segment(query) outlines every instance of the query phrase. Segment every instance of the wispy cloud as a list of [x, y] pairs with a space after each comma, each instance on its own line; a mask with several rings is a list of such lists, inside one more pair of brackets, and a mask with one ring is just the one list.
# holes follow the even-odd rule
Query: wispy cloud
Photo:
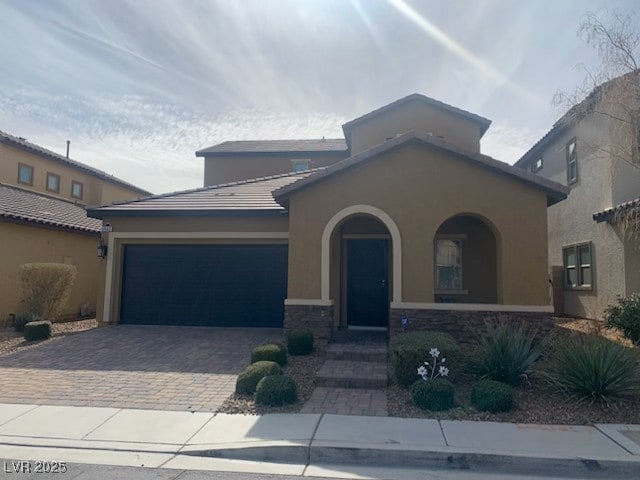
[[[202, 162], [194, 157], [195, 150], [224, 140], [266, 138], [315, 138], [340, 135], [341, 123], [410, 93], [420, 92], [495, 120], [483, 144], [487, 152], [506, 160], [514, 160], [534, 138], [549, 126], [553, 112], [548, 100], [558, 88], [575, 83], [578, 74], [572, 68], [588, 51], [574, 35], [580, 10], [597, 8], [603, 0], [519, 2], [495, 0], [442, 3], [403, 0], [273, 0], [182, 0], [84, 0], [28, 1], [0, 0], [0, 128], [62, 152], [66, 138], [71, 140], [73, 157], [157, 192], [199, 185], [202, 181]], [[612, 7], [633, 8], [632, 0], [614, 0]]]

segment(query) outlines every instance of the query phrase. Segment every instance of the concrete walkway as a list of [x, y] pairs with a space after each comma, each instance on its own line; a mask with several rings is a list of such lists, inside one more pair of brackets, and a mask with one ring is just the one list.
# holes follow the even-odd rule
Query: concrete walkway
[[583, 477], [636, 478], [640, 475], [640, 425], [555, 426], [500, 423], [309, 414], [276, 414], [252, 416], [131, 409], [0, 404], [0, 456], [4, 458], [65, 461], [72, 462], [185, 469], [203, 468], [205, 464], [223, 459], [248, 460], [280, 464], [279, 473], [300, 474], [311, 465], [334, 464], [354, 464], [452, 469], [497, 468], [501, 470], [578, 475]]

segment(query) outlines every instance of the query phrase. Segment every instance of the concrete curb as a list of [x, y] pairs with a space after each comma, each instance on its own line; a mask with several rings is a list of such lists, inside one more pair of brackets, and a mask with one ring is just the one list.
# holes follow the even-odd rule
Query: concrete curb
[[534, 471], [536, 475], [573, 476], [580, 475], [580, 478], [609, 478], [613, 477], [632, 478], [640, 472], [640, 459], [623, 460], [550, 457], [537, 457], [485, 452], [471, 452], [448, 447], [439, 451], [435, 450], [424, 451], [416, 450], [397, 450], [366, 448], [348, 448], [328, 445], [312, 447], [310, 451], [310, 464], [336, 463], [341, 464], [359, 464], [395, 467], [419, 467], [452, 470], [498, 471], [508, 473], [523, 473], [530, 474]]
[[351, 447], [323, 442], [315, 445], [271, 443], [250, 444], [227, 446], [188, 445], [182, 448], [172, 448], [167, 445], [137, 445], [127, 442], [97, 442], [67, 441], [29, 442], [22, 439], [13, 442], [2, 439], [0, 446], [42, 448], [60, 448], [78, 451], [100, 451], [119, 453], [163, 453], [167, 454], [273, 463], [313, 465], [333, 464], [407, 468], [429, 468], [445, 470], [499, 471], [503, 473], [577, 477], [582, 478], [636, 478], [640, 473], [640, 458], [633, 457], [628, 460], [539, 456], [527, 456], [486, 452], [478, 452], [450, 447], [434, 448], [427, 450], [395, 448], [388, 446], [384, 448], [368, 447]]
[[179, 451], [181, 455], [197, 456], [277, 463], [334, 464], [357, 465], [406, 468], [430, 468], [446, 470], [464, 470], [495, 471], [513, 473], [562, 476], [563, 475], [584, 478], [634, 478], [640, 473], [640, 458], [625, 460], [561, 457], [538, 457], [484, 452], [480, 453], [447, 447], [440, 450], [416, 450], [364, 447], [352, 447], [324, 444], [315, 446], [251, 446], [230, 448], [192, 449]]

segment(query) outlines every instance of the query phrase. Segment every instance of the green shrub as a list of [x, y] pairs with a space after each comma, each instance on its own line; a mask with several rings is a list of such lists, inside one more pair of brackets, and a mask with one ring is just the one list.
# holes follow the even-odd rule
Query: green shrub
[[541, 371], [542, 376], [551, 386], [564, 392], [575, 398], [592, 403], [597, 402], [607, 405], [613, 400], [635, 394], [640, 391], [640, 365], [638, 353], [635, 349], [628, 348], [599, 336], [591, 335], [574, 335], [568, 336], [560, 342], [545, 360], [546, 365]]
[[490, 380], [481, 380], [473, 385], [471, 391], [471, 403], [478, 411], [488, 411], [493, 413], [497, 412], [510, 411], [513, 405], [513, 389], [511, 386], [501, 382]]
[[461, 358], [460, 349], [454, 338], [445, 332], [433, 332], [412, 332], [399, 334], [391, 339], [390, 346], [390, 361], [391, 375], [397, 384], [407, 387], [415, 382], [418, 378], [417, 369], [427, 361], [431, 361], [430, 348], [436, 348], [441, 352], [439, 359], [446, 358], [446, 364], [452, 374], [460, 368]]
[[252, 350], [251, 357], [251, 364], [255, 363], [259, 361], [272, 361], [277, 363], [281, 366], [285, 365], [287, 360], [287, 353], [285, 347], [279, 344], [272, 343], [270, 344], [264, 344], [256, 347]]
[[300, 330], [301, 331], [293, 331], [287, 332], [286, 339], [288, 352], [292, 355], [307, 355], [313, 352], [314, 337], [312, 332]]
[[270, 361], [260, 361], [250, 365], [238, 376], [236, 384], [236, 393], [246, 395], [252, 395], [255, 391], [257, 385], [262, 378], [272, 375], [282, 375], [282, 369], [277, 363]]
[[77, 271], [75, 267], [71, 265], [52, 263], [29, 263], [20, 266], [20, 279], [24, 296], [25, 308], [30, 315], [47, 320], [55, 318], [65, 306], [72, 288]]
[[479, 339], [479, 345], [471, 362], [470, 367], [472, 372], [480, 375], [482, 379], [488, 379], [506, 383], [513, 386], [517, 385], [528, 372], [532, 366], [540, 357], [542, 350], [542, 342], [536, 340], [536, 332], [519, 323], [505, 322], [487, 322], [485, 331]]
[[436, 378], [431, 380], [420, 380], [415, 383], [411, 389], [412, 399], [415, 405], [424, 410], [438, 411], [450, 409], [454, 406], [454, 387], [452, 383], [442, 378]]
[[262, 377], [257, 386], [256, 391], [255, 400], [257, 404], [265, 406], [278, 406], [291, 404], [295, 402], [297, 398], [297, 388], [293, 379], [289, 377], [280, 375]]
[[626, 298], [618, 298], [617, 304], [611, 305], [606, 308], [604, 320], [606, 328], [617, 328], [621, 330], [624, 336], [636, 346], [640, 346], [640, 294], [635, 293]]
[[32, 316], [28, 314], [19, 314], [15, 316], [13, 323], [13, 327], [16, 332], [23, 332], [26, 324], [33, 321], [34, 320]]
[[24, 336], [25, 340], [30, 341], [45, 339], [49, 338], [51, 335], [52, 323], [49, 321], [31, 321], [33, 322], [26, 323], [24, 327]]

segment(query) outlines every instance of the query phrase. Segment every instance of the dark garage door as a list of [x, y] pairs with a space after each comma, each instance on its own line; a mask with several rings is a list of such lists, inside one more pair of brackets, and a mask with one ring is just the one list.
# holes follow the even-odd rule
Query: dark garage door
[[126, 245], [124, 249], [123, 274], [120, 323], [205, 326], [264, 327], [281, 327], [284, 313], [283, 303], [286, 296], [287, 270], [287, 245]]

